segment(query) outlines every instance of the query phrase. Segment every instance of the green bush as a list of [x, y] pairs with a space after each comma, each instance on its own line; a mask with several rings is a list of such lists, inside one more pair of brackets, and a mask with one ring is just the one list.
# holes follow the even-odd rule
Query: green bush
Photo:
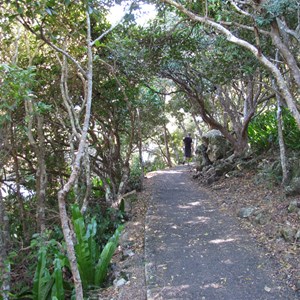
[[[99, 243], [97, 237], [99, 233], [97, 230], [97, 223], [95, 218], [91, 219], [87, 225], [77, 205], [72, 205], [72, 221], [76, 237], [75, 251], [76, 257], [84, 292], [86, 292], [90, 289], [102, 286], [106, 278], [109, 264], [117, 246], [119, 237], [123, 228], [122, 225], [118, 226], [114, 233], [109, 239], [103, 248]], [[65, 254], [65, 245], [60, 245], [60, 243], [53, 239], [46, 241], [44, 237], [37, 235], [32, 243], [32, 247], [39, 246], [38, 260], [33, 282], [32, 298], [37, 300], [60, 299], [70, 298], [72, 293], [72, 283], [70, 278], [63, 277], [63, 267], [70, 276], [70, 268], [68, 260]]]
[[[278, 139], [277, 118], [277, 114], [276, 110], [272, 110], [260, 115], [253, 119], [248, 128], [249, 143], [250, 143], [252, 149], [256, 151], [261, 152], [265, 151], [272, 147], [278, 147]], [[299, 139], [300, 141], [300, 131], [294, 119], [290, 113], [287, 109], [283, 109], [282, 113], [283, 123], [283, 130], [284, 140], [287, 147], [292, 150], [299, 150], [300, 148]]]
[[130, 168], [130, 170], [129, 183], [128, 183], [130, 190], [135, 190], [140, 191], [142, 187], [142, 168], [138, 156], [134, 156]]
[[144, 171], [149, 172], [159, 170], [165, 169], [166, 168], [166, 164], [161, 157], [156, 157], [153, 162], [147, 164], [145, 169], [147, 169]]
[[108, 267], [113, 254], [117, 246], [119, 237], [123, 228], [121, 224], [116, 230], [112, 237], [108, 241], [101, 253], [100, 247], [96, 242], [95, 237], [97, 233], [97, 224], [95, 218], [86, 226], [82, 215], [77, 205], [72, 206], [72, 219], [77, 240], [77, 244], [75, 246], [75, 250], [79, 269], [84, 289], [93, 287], [97, 287], [102, 285], [106, 277]]

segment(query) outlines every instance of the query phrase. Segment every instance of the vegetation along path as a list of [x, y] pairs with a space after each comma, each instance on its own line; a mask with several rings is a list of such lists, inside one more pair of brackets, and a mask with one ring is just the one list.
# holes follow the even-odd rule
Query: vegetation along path
[[239, 225], [235, 220], [219, 210], [216, 201], [212, 201], [206, 191], [200, 188], [190, 179], [188, 166], [180, 166], [171, 169], [155, 172], [151, 178], [152, 184], [152, 197], [146, 219], [145, 248], [147, 295], [147, 299], [206, 299], [210, 300], [221, 299], [231, 300], [264, 299], [298, 299], [294, 292], [275, 276], [277, 267], [276, 263], [268, 258], [263, 250]]

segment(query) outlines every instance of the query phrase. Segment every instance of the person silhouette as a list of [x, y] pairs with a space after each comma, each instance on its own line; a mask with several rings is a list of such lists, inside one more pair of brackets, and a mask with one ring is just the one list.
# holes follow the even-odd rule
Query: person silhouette
[[184, 152], [185, 160], [183, 164], [185, 164], [185, 162], [187, 162], [189, 166], [190, 157], [191, 159], [192, 155], [192, 142], [191, 133], [187, 133], [189, 134], [183, 139], [184, 145]]

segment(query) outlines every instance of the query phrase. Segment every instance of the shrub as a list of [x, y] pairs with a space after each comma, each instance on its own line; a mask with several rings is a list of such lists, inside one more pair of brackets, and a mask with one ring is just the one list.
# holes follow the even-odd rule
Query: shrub
[[[103, 250], [96, 237], [98, 235], [96, 218], [91, 219], [87, 225], [77, 205], [72, 205], [72, 221], [76, 237], [75, 251], [79, 270], [84, 290], [86, 293], [89, 289], [102, 286], [106, 278], [109, 264], [117, 246], [119, 237], [123, 228], [120, 224], [103, 248]], [[54, 238], [48, 241], [37, 235], [33, 241], [32, 246], [40, 246], [38, 254], [38, 260], [33, 282], [32, 298], [40, 300], [47, 299], [63, 299], [71, 297], [72, 290], [72, 286], [70, 278], [69, 262], [65, 254], [65, 246], [59, 244]], [[63, 271], [69, 275], [66, 279], [63, 275]]]
[[131, 166], [129, 180], [128, 185], [130, 190], [135, 190], [140, 191], [142, 187], [142, 168], [138, 156], [134, 156], [133, 159]]
[[[249, 141], [252, 149], [256, 151], [261, 152], [265, 151], [274, 146], [277, 147], [278, 145], [278, 134], [277, 123], [276, 110], [272, 110], [265, 113], [256, 117], [252, 121], [249, 125], [248, 130]], [[283, 109], [282, 113], [283, 123], [283, 130], [284, 140], [286, 145], [288, 149], [295, 150], [300, 149], [299, 138], [300, 140], [300, 131], [294, 119], [290, 113], [287, 109]]]

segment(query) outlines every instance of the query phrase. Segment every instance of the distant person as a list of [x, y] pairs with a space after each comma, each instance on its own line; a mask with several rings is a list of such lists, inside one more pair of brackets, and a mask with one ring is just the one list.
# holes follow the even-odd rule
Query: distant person
[[192, 156], [192, 140], [191, 135], [189, 132], [188, 135], [183, 139], [184, 145], [184, 153], [185, 159], [184, 163], [187, 162], [189, 166], [189, 162]]

